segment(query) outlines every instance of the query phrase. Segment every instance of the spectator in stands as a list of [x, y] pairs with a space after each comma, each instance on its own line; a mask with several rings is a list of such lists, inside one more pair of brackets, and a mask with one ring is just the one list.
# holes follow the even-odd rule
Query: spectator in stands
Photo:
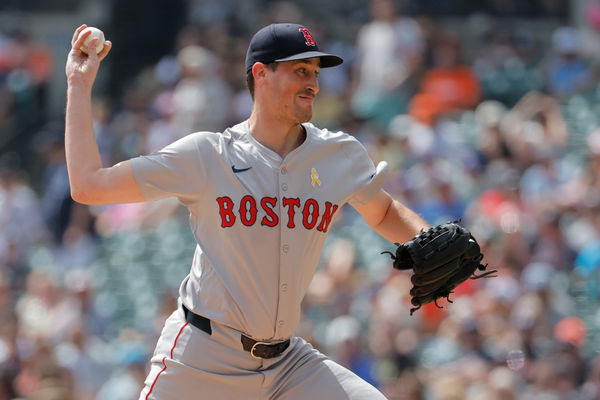
[[595, 80], [589, 62], [581, 54], [581, 46], [580, 33], [576, 28], [565, 26], [556, 29], [553, 33], [552, 38], [552, 48], [553, 52], [548, 62], [548, 88], [551, 94], [558, 96], [566, 96], [587, 91], [593, 87]]
[[395, 2], [391, 0], [371, 0], [369, 4], [372, 17], [371, 21], [361, 27], [357, 38], [356, 47], [355, 75], [354, 80], [355, 88], [352, 101], [352, 107], [355, 114], [362, 118], [369, 118], [374, 117], [382, 122], [385, 127], [393, 116], [405, 110], [405, 105], [412, 90], [407, 87], [407, 80], [421, 67], [425, 44], [421, 29], [417, 22], [411, 18], [398, 13]]
[[27, 175], [21, 170], [19, 159], [16, 153], [5, 153], [0, 159], [0, 272], [11, 289], [23, 289], [28, 272], [27, 261], [27, 255], [31, 247], [46, 238], [46, 231], [40, 207], [40, 201], [28, 182]]
[[18, 21], [9, 29], [6, 35], [0, 34], [0, 130], [1, 144], [15, 151], [22, 157], [26, 154], [30, 138], [45, 120], [46, 116], [48, 86], [52, 77], [52, 69], [53, 59], [50, 50], [43, 44], [33, 39], [29, 31], [21, 24], [25, 21]]
[[211, 52], [203, 47], [195, 46], [187, 46], [180, 51], [177, 57], [182, 69], [182, 77], [175, 89], [173, 96], [173, 105], [175, 112], [173, 118], [175, 135], [180, 137], [188, 132], [193, 132], [201, 130], [208, 130], [219, 131], [223, 130], [229, 117], [231, 97], [231, 89], [221, 77], [219, 71], [219, 59]]
[[426, 124], [433, 124], [439, 117], [455, 113], [475, 107], [482, 96], [479, 82], [473, 71], [461, 58], [461, 46], [458, 38], [442, 32], [435, 41], [433, 51], [433, 67], [425, 73], [418, 92], [411, 101], [410, 108], [410, 113], [413, 117]]

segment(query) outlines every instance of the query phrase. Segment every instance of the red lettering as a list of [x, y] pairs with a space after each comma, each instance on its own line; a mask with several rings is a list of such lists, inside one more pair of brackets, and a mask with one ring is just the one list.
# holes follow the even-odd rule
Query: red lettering
[[306, 28], [299, 28], [299, 30], [303, 35], [306, 40], [305, 44], [310, 46], [314, 46], [317, 44], [316, 43], [310, 31]]
[[272, 197], [265, 197], [261, 199], [261, 206], [266, 214], [261, 221], [261, 225], [266, 226], [273, 227], [277, 225], [279, 221], [278, 215], [274, 212], [273, 208], [277, 204], [277, 199]]
[[[316, 199], [307, 199], [303, 205], [299, 198], [284, 198], [282, 198], [282, 206], [287, 208], [287, 217], [288, 215], [287, 227], [291, 229], [295, 228], [295, 217], [297, 209], [302, 208], [302, 225], [307, 229], [316, 229], [321, 232], [327, 232], [336, 212], [339, 206], [327, 201], [325, 203], [323, 215], [320, 214], [321, 207]], [[256, 223], [258, 217], [257, 200], [251, 195], [246, 195], [240, 200], [239, 211], [239, 217], [242, 224], [249, 227]], [[265, 214], [260, 221], [262, 226], [274, 227], [278, 225], [280, 221], [280, 217], [276, 210], [278, 198], [274, 197], [263, 197], [260, 201], [260, 206]], [[216, 198], [219, 208], [222, 228], [232, 227], [236, 221], [235, 204], [231, 198], [227, 196]]]
[[225, 196], [225, 197], [216, 198], [219, 205], [219, 212], [222, 220], [221, 227], [224, 228], [233, 226], [236, 218], [232, 210], [234, 206], [233, 202], [230, 198]]
[[338, 205], [334, 205], [330, 202], [326, 202], [326, 208], [323, 214], [321, 222], [317, 229], [318, 230], [322, 232], [327, 232], [330, 223], [334, 215], [338, 209]]
[[291, 229], [295, 228], [294, 218], [295, 214], [295, 207], [299, 207], [300, 205], [300, 199], [298, 198], [283, 198], [282, 200], [282, 204], [284, 207], [288, 207], [288, 222], [287, 227]]
[[240, 214], [240, 219], [242, 223], [246, 226], [251, 226], [255, 223], [257, 216], [257, 207], [255, 199], [251, 195], [246, 195], [241, 199], [239, 212]]
[[[306, 229], [312, 229], [316, 225], [319, 213], [319, 209], [318, 202], [313, 199], [308, 199], [305, 204], [303, 210], [303, 224]], [[312, 215], [311, 221], [309, 223], [309, 219]], [[312, 212], [311, 210], [312, 207]]]

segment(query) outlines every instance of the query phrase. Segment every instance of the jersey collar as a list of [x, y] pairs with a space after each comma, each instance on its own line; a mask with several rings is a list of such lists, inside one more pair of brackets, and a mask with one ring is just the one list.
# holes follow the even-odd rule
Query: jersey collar
[[306, 134], [306, 138], [302, 144], [292, 151], [283, 159], [275, 152], [262, 144], [252, 136], [249, 130], [249, 119], [234, 126], [232, 129], [240, 133], [263, 155], [274, 162], [279, 165], [295, 156], [299, 151], [308, 146], [310, 142], [312, 142], [314, 133], [312, 132], [313, 126], [311, 123], [303, 123], [301, 124], [305, 130]]

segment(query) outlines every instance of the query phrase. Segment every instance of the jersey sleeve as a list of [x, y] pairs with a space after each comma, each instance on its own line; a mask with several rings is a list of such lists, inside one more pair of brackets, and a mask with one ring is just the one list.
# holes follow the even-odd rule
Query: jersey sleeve
[[348, 201], [352, 206], [365, 204], [374, 198], [383, 186], [387, 177], [388, 165], [385, 161], [379, 163], [376, 168], [368, 154], [366, 149], [358, 141], [354, 140], [344, 146], [344, 150], [349, 160], [352, 160], [351, 164], [352, 166], [350, 173], [356, 180], [356, 189], [351, 195]]
[[195, 133], [182, 138], [165, 147], [159, 151], [146, 155], [134, 158], [131, 161], [135, 179], [141, 191], [148, 201], [152, 201], [174, 196], [178, 198], [182, 204], [187, 205], [196, 202], [201, 194], [207, 178], [207, 171], [203, 161], [205, 158], [202, 154], [210, 144], [206, 136], [200, 133]]

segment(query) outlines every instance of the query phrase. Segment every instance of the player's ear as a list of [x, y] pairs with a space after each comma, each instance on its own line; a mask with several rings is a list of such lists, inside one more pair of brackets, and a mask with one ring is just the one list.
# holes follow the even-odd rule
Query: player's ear
[[256, 84], [257, 83], [258, 84], [263, 81], [267, 74], [267, 66], [264, 64], [260, 62], [255, 62], [252, 68], [252, 73]]

